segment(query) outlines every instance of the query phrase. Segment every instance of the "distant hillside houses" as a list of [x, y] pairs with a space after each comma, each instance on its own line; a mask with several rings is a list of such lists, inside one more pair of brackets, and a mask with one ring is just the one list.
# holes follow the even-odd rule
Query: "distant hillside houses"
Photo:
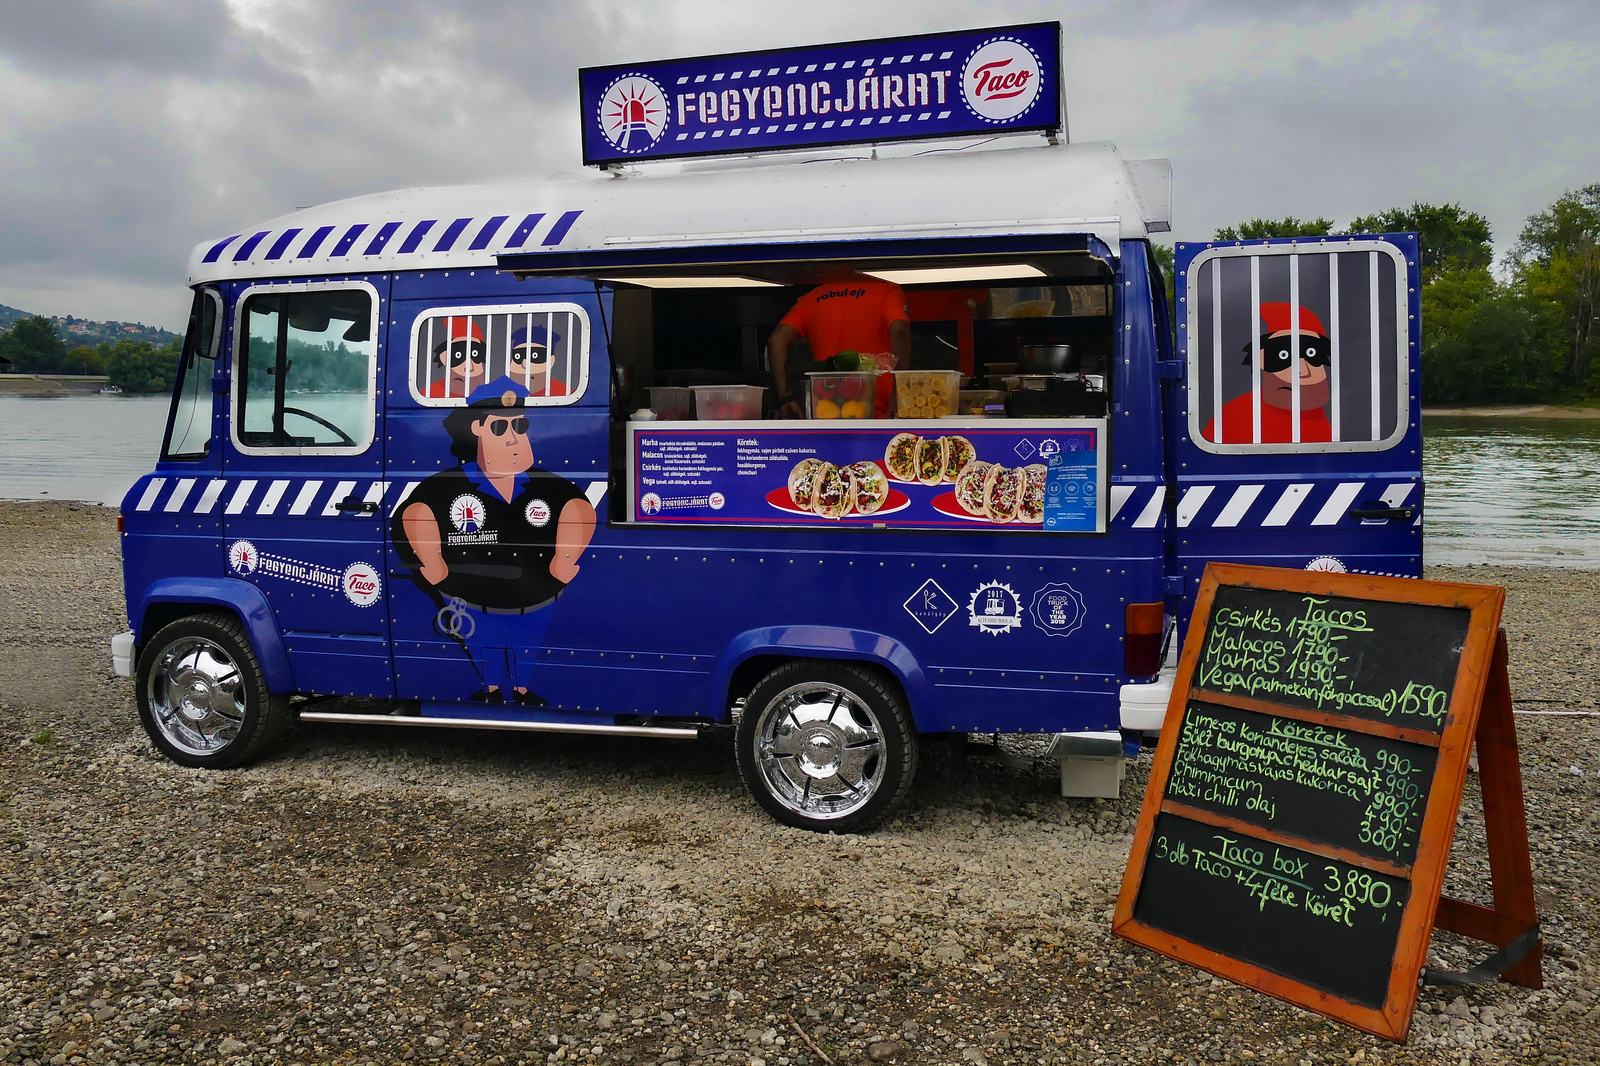
[[[54, 326], [57, 334], [69, 348], [84, 346], [93, 347], [103, 343], [125, 340], [139, 340], [162, 346], [179, 339], [178, 335], [158, 327], [142, 323], [112, 320], [100, 321], [69, 316], [47, 316]], [[31, 313], [0, 304], [0, 334], [8, 331], [16, 322], [34, 317]]]

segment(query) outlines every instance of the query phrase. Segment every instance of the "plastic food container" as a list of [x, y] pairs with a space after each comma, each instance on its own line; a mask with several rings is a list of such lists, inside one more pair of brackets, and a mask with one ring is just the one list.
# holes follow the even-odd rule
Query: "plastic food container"
[[958, 394], [958, 413], [962, 416], [983, 416], [986, 405], [1003, 404], [1004, 394], [998, 390], [961, 390]]
[[877, 371], [808, 372], [807, 416], [814, 419], [835, 419], [846, 418], [861, 419], [873, 417]]
[[664, 421], [683, 421], [689, 418], [691, 391], [685, 387], [650, 387], [648, 391], [650, 395], [649, 409], [653, 411], [657, 420]]
[[700, 420], [756, 420], [761, 418], [761, 404], [764, 387], [743, 385], [725, 386], [691, 386], [695, 399], [696, 418]]
[[924, 370], [920, 371], [895, 371], [896, 402], [897, 418], [934, 418], [958, 415], [960, 372], [952, 370]]

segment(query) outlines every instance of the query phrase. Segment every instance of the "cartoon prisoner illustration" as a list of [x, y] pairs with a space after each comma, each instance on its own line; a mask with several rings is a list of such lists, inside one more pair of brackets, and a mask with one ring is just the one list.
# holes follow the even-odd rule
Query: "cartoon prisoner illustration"
[[579, 571], [579, 560], [593, 534], [597, 514], [581, 490], [567, 479], [535, 467], [525, 403], [530, 391], [520, 383], [505, 375], [472, 391], [466, 407], [454, 409], [443, 419], [458, 465], [430, 476], [411, 494], [392, 522], [392, 539], [417, 584], [439, 604], [438, 628], [460, 642], [482, 677], [482, 687], [469, 698], [479, 702], [543, 706], [547, 702], [530, 689], [533, 653], [542, 647], [555, 599]]
[[1270, 302], [1259, 305], [1263, 334], [1243, 347], [1245, 365], [1250, 365], [1258, 344], [1261, 354], [1260, 438], [1254, 437], [1255, 404], [1253, 390], [1229, 400], [1221, 409], [1222, 437], [1218, 436], [1214, 419], [1205, 426], [1204, 437], [1215, 442], [1238, 443], [1242, 442], [1283, 443], [1291, 442], [1295, 378], [1299, 381], [1300, 442], [1331, 442], [1331, 425], [1324, 407], [1330, 400], [1330, 340], [1320, 318], [1304, 305], [1299, 308], [1298, 330], [1292, 328], [1290, 303]]

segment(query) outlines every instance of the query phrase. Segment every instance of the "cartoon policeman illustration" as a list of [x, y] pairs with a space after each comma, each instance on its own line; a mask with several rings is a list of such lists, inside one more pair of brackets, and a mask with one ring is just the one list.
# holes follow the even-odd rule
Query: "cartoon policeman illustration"
[[[1329, 375], [1330, 340], [1319, 317], [1304, 305], [1299, 308], [1298, 332], [1291, 328], [1291, 304], [1284, 302], [1261, 303], [1260, 316], [1265, 330], [1259, 341], [1261, 353], [1261, 443], [1290, 443], [1293, 439], [1292, 414], [1295, 377], [1299, 379], [1300, 442], [1331, 442], [1331, 425], [1324, 409], [1331, 396]], [[1255, 443], [1253, 391], [1248, 390], [1222, 406], [1222, 436], [1218, 437], [1215, 418], [1207, 424], [1202, 436], [1217, 443]], [[1250, 366], [1257, 341], [1244, 345], [1245, 364]], [[1294, 359], [1296, 339], [1298, 343], [1298, 362]]]
[[568, 385], [550, 375], [549, 356], [551, 345], [561, 342], [561, 334], [548, 335], [545, 326], [536, 325], [529, 328], [520, 326], [512, 333], [507, 373], [512, 378], [519, 379], [533, 396], [563, 396], [568, 394]]
[[542, 647], [555, 599], [578, 574], [580, 557], [593, 535], [597, 514], [581, 490], [563, 477], [535, 467], [525, 403], [530, 392], [520, 383], [505, 375], [472, 391], [466, 407], [452, 410], [443, 422], [459, 465], [430, 476], [418, 486], [394, 518], [390, 534], [402, 559], [413, 571], [413, 580], [441, 606], [437, 621], [441, 632], [459, 639], [482, 677], [482, 687], [469, 698], [477, 702], [542, 706], [547, 702], [529, 689], [533, 653]]

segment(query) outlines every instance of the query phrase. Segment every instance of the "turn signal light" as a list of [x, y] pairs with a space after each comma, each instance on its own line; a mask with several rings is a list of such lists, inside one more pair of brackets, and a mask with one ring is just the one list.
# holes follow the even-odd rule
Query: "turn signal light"
[[120, 512], [116, 518], [116, 531], [120, 534], [125, 532], [125, 518]]
[[1153, 675], [1159, 673], [1162, 641], [1165, 627], [1164, 603], [1131, 603], [1125, 606], [1125, 673], [1131, 677]]

